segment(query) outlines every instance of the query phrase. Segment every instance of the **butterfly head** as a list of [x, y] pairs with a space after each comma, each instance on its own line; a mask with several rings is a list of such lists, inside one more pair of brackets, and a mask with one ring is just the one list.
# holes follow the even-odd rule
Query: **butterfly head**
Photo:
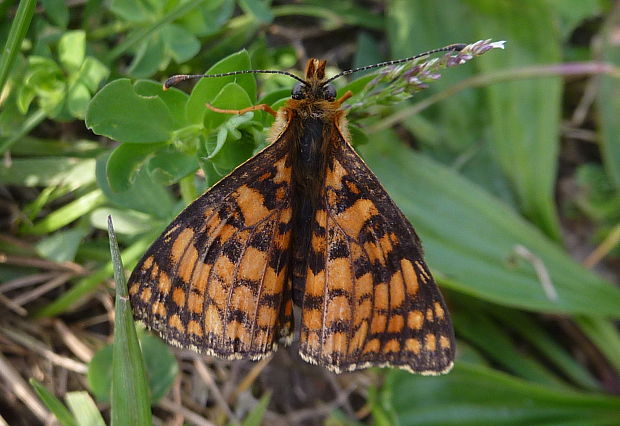
[[326, 61], [312, 58], [307, 61], [305, 76], [305, 81], [297, 83], [293, 88], [291, 96], [296, 100], [308, 99], [313, 100], [321, 100], [334, 101], [336, 97], [336, 90], [333, 85], [326, 83], [325, 72]]

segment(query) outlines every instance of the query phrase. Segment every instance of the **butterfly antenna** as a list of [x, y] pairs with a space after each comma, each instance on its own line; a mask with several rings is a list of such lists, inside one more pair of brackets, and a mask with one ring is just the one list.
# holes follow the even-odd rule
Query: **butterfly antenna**
[[276, 70], [240, 70], [242, 71], [237, 71], [215, 74], [206, 74], [184, 75], [175, 75], [169, 78], [164, 82], [163, 89], [167, 90], [171, 87], [176, 85], [181, 82], [194, 79], [221, 77], [244, 74], [256, 74], [260, 73], [267, 74], [280, 74], [288, 76], [304, 84], [308, 84], [303, 79], [289, 72]]
[[454, 44], [443, 47], [435, 49], [410, 57], [402, 59], [388, 61], [371, 65], [356, 68], [344, 71], [330, 78], [323, 83], [324, 85], [329, 83], [338, 78], [358, 72], [376, 68], [379, 68], [392, 65], [395, 65], [407, 62], [426, 56], [436, 53], [442, 52], [455, 51], [460, 51], [468, 45], [465, 44]]

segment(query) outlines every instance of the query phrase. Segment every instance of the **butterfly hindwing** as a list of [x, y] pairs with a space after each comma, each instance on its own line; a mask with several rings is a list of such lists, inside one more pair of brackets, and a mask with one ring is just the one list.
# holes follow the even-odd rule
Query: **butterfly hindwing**
[[392, 366], [423, 374], [437, 374], [450, 370], [454, 357], [454, 337], [450, 319], [444, 302], [423, 258], [419, 240], [412, 227], [350, 144], [342, 138], [333, 144], [335, 152], [328, 158], [323, 197], [324, 206], [316, 211], [313, 227], [303, 303], [300, 342], [300, 353], [303, 358], [337, 372], [348, 371], [375, 366]]
[[291, 211], [290, 203], [291, 171], [285, 141], [278, 140], [235, 170], [186, 208], [153, 244], [133, 271], [128, 284], [134, 315], [172, 344], [225, 358], [260, 358], [276, 349], [278, 341], [290, 342], [293, 327], [290, 289], [287, 283], [287, 269], [289, 252]]

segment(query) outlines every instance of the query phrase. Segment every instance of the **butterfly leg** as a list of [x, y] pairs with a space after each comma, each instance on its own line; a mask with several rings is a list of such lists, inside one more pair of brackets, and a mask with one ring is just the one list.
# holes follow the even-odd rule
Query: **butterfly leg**
[[344, 95], [335, 101], [338, 105], [339, 107], [343, 103], [348, 99], [353, 96], [353, 93], [351, 91], [347, 91]]
[[215, 112], [227, 114], [237, 114], [241, 115], [247, 112], [256, 111], [258, 110], [267, 112], [276, 118], [277, 112], [270, 107], [270, 106], [266, 104], [262, 104], [256, 105], [242, 109], [238, 110], [232, 109], [221, 109], [213, 106], [209, 104], [206, 104], [207, 108]]

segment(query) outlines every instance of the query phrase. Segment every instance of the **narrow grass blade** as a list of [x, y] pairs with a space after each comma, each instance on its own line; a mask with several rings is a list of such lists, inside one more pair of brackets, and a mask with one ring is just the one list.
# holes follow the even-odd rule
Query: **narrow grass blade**
[[39, 382], [31, 378], [29, 382], [41, 400], [50, 411], [54, 414], [61, 425], [66, 426], [77, 426], [76, 420], [64, 404], [58, 399], [44, 386]]
[[33, 15], [36, 4], [36, 0], [23, 0], [19, 2], [17, 11], [11, 25], [5, 46], [0, 57], [0, 93], [1, 93], [15, 58], [20, 50], [21, 44], [26, 35]]
[[67, 394], [65, 398], [68, 405], [76, 420], [78, 425], [99, 426], [105, 426], [105, 423], [95, 403], [89, 394], [83, 390], [78, 392], [71, 392]]
[[113, 349], [112, 396], [112, 425], [118, 425], [129, 424], [139, 426], [152, 424], [149, 391], [141, 352], [131, 311], [125, 277], [111, 217], [108, 218], [108, 227], [116, 290], [116, 296], [115, 327]]

